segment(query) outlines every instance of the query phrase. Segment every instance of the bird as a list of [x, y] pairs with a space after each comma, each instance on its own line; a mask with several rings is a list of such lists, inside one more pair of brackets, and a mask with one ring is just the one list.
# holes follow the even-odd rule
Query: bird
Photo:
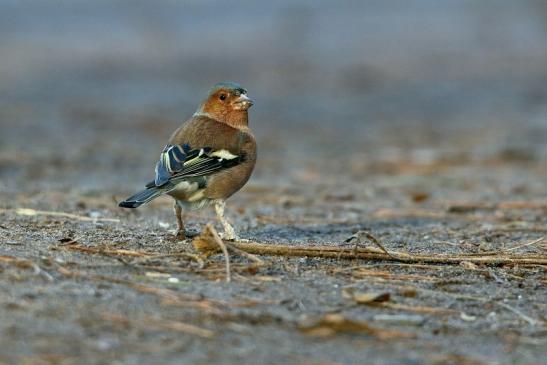
[[223, 239], [234, 240], [238, 238], [233, 227], [224, 215], [226, 200], [243, 187], [249, 179], [254, 169], [257, 156], [256, 140], [249, 124], [248, 110], [255, 104], [248, 96], [247, 90], [235, 82], [221, 82], [214, 85], [209, 91], [207, 96], [190, 119], [186, 120], [171, 136], [162, 152], [155, 168], [155, 179], [145, 185], [145, 189], [120, 202], [119, 206], [125, 208], [136, 208], [158, 197], [166, 194], [174, 198], [174, 212], [178, 228], [175, 236], [181, 240], [191, 236], [191, 232], [186, 232], [183, 217], [183, 211], [201, 209], [213, 204], [218, 219], [224, 230]]

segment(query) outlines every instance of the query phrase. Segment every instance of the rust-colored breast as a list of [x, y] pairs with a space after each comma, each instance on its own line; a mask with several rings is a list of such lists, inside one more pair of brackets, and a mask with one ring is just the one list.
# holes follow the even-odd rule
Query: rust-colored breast
[[189, 144], [191, 148], [210, 147], [216, 150], [221, 149], [225, 149], [235, 155], [245, 155], [245, 161], [238, 165], [216, 173], [210, 176], [207, 180], [207, 185], [203, 192], [203, 198], [208, 199], [226, 199], [243, 187], [250, 177], [254, 168], [256, 160], [256, 142], [251, 130], [247, 127], [235, 128], [226, 124], [204, 116], [198, 116], [192, 118], [183, 124], [171, 137], [169, 144]]

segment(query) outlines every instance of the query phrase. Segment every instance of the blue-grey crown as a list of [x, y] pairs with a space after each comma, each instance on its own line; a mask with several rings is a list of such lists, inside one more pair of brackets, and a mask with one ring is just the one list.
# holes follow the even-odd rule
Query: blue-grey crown
[[247, 93], [247, 90], [245, 89], [240, 85], [236, 83], [232, 82], [221, 82], [216, 84], [210, 89], [209, 94], [210, 95], [214, 94], [216, 92], [221, 89], [226, 89], [235, 91], [239, 91], [240, 93], [245, 94]]

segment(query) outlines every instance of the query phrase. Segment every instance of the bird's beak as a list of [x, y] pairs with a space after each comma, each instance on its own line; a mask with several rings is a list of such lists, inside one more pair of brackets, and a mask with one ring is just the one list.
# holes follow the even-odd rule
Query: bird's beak
[[238, 110], [246, 110], [250, 108], [254, 103], [252, 99], [251, 99], [245, 94], [241, 94], [234, 102], [234, 108]]

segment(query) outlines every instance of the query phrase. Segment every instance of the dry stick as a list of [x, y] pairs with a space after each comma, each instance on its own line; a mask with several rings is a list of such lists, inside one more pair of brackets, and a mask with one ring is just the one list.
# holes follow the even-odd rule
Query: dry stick
[[225, 260], [226, 272], [226, 282], [230, 282], [231, 280], [230, 259], [228, 251], [223, 241], [219, 236], [212, 224], [208, 223], [207, 228], [212, 235], [214, 240], [218, 245], [221, 249], [224, 255]]
[[272, 244], [264, 244], [253, 242], [230, 242], [232, 246], [249, 253], [260, 255], [293, 256], [298, 257], [319, 257], [324, 258], [347, 259], [383, 260], [414, 263], [458, 264], [463, 261], [471, 262], [477, 264], [499, 265], [510, 264], [532, 264], [547, 265], [547, 255], [541, 254], [529, 254], [511, 255], [501, 253], [497, 255], [482, 255], [478, 254], [468, 255], [435, 255], [413, 254], [391, 251], [389, 255], [379, 250], [367, 249], [351, 249], [334, 246], [306, 246], [302, 247], [286, 245]]

